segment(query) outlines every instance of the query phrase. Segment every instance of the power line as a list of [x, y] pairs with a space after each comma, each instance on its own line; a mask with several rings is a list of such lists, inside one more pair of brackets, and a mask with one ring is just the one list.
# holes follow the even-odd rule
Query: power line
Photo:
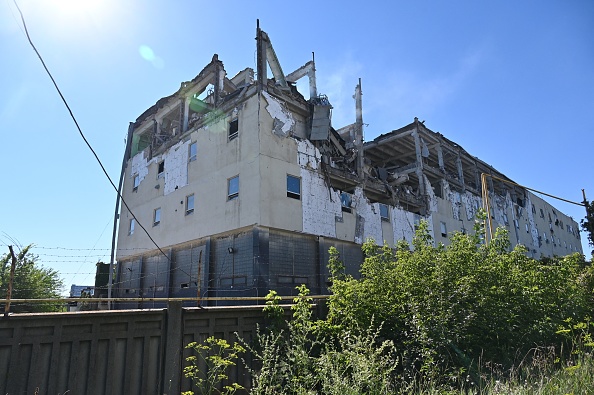
[[166, 254], [155, 241], [143, 225], [138, 220], [127, 204], [120, 192], [112, 180], [98, 156], [86, 138], [73, 113], [69, 105], [58, 86], [53, 76], [46, 65], [42, 57], [32, 41], [30, 37], [22, 11], [15, 0], [13, 1], [20, 15], [28, 42], [31, 46], [37, 55], [60, 97], [61, 98], [78, 130], [79, 134], [93, 154], [100, 167], [128, 211], [158, 250], [169, 260], [169, 258]]

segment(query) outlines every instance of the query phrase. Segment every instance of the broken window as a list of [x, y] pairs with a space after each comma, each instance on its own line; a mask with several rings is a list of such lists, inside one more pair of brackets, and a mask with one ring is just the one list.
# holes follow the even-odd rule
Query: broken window
[[540, 210], [540, 217], [543, 218], [544, 218], [544, 212], [542, 208]]
[[234, 119], [229, 122], [229, 128], [228, 137], [229, 141], [233, 140], [234, 139], [238, 136], [238, 118]]
[[300, 200], [300, 178], [291, 175], [287, 175], [287, 197], [289, 197], [295, 199]]
[[436, 186], [432, 186], [432, 188], [436, 197], [443, 198], [443, 195], [442, 186], [440, 182], [438, 182]]
[[165, 164], [164, 161], [162, 161], [158, 163], [157, 179], [158, 178], [160, 178], [164, 176], [164, 168]]
[[186, 196], [186, 200], [185, 211], [186, 215], [193, 213], [194, 209], [194, 194], [193, 194]]
[[536, 213], [536, 209], [534, 204], [532, 204], [532, 213], [535, 214]]
[[189, 153], [188, 162], [191, 162], [196, 160], [197, 154], [197, 144], [198, 143], [194, 142], [189, 145]]
[[132, 235], [134, 233], [136, 220], [133, 217], [129, 222], [129, 230], [128, 235]]
[[447, 232], [446, 223], [444, 222], [440, 222], [440, 226], [441, 236], [443, 237], [447, 237]]
[[379, 208], [381, 220], [385, 221], [389, 221], [389, 209], [388, 205], [379, 203]]
[[239, 191], [239, 177], [238, 175], [229, 179], [228, 180], [228, 200], [232, 200], [238, 197]]
[[140, 182], [140, 178], [138, 174], [136, 174], [134, 175], [133, 184], [133, 191], [137, 191]]
[[341, 192], [341, 201], [342, 211], [345, 212], [351, 213], [352, 212], [351, 207], [352, 202], [352, 198], [350, 194], [346, 192]]
[[152, 134], [150, 131], [146, 131], [141, 134], [134, 133], [132, 140], [132, 150], [131, 155], [134, 156], [138, 153], [142, 151], [151, 145], [152, 139]]
[[153, 226], [156, 226], [160, 224], [161, 208], [157, 208], [154, 210], [153, 221]]

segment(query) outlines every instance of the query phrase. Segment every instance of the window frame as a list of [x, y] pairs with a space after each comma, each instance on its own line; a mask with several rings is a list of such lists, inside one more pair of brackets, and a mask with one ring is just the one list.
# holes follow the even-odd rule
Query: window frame
[[[237, 175], [227, 179], [227, 201], [236, 200], [239, 196], [239, 191], [240, 187], [239, 182], [239, 175]], [[237, 180], [236, 184], [237, 182], [236, 190], [234, 191], [231, 190], [232, 182], [233, 184], [234, 180]]]
[[440, 221], [440, 232], [442, 237], [447, 237], [447, 225], [444, 221]]
[[134, 218], [131, 218], [129, 221], [129, 225], [128, 236], [130, 236], [134, 234], [136, 221]]
[[157, 207], [159, 208], [155, 208], [153, 212], [153, 227], [157, 226], [160, 224], [161, 220], [161, 207]]
[[133, 176], [133, 192], [136, 192], [138, 189], [140, 182], [140, 177], [138, 173], [135, 173]]
[[[187, 195], [185, 199], [185, 214], [186, 216], [191, 214], [194, 212], [195, 208], [195, 194], [192, 193], [192, 194]], [[191, 203], [191, 208], [190, 205], [190, 201]]]
[[[387, 204], [379, 203], [379, 209], [380, 217], [382, 221], [389, 222], [390, 220], [390, 212], [389, 207]], [[385, 211], [385, 215], [382, 214], [384, 214], [383, 211]]]
[[352, 196], [349, 192], [341, 191], [340, 195], [341, 205], [341, 211], [343, 212], [352, 213]]
[[[301, 177], [294, 176], [290, 174], [287, 174], [286, 177], [287, 197], [298, 200], [301, 200]], [[298, 192], [297, 192], [290, 190], [290, 186], [289, 181], [290, 179], [295, 180], [297, 180]]]
[[[192, 142], [189, 144], [188, 151], [188, 162], [191, 162], [196, 160], [197, 158], [197, 142]], [[192, 149], [194, 146], [194, 152], [192, 155]]]

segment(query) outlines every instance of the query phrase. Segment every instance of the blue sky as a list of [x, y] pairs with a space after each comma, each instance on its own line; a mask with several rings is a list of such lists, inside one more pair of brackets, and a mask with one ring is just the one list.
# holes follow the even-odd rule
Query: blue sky
[[[362, 77], [365, 135], [366, 141], [410, 123], [416, 117], [517, 182], [574, 201], [582, 201], [581, 188], [594, 200], [594, 2], [587, 0], [545, 1], [474, 1], [298, 2], [87, 0], [19, 0], [33, 40], [53, 74], [86, 135], [112, 177], [117, 182], [128, 124], [160, 98], [176, 91], [182, 81], [190, 80], [218, 53], [230, 77], [246, 67], [255, 68], [255, 40], [256, 18], [270, 37], [286, 74], [306, 63], [315, 51], [318, 91], [328, 96], [333, 106], [333, 126], [338, 127], [354, 122], [354, 87]], [[76, 129], [25, 36], [14, 4], [8, 0], [0, 3], [0, 47], [3, 53], [0, 69], [0, 113], [2, 145], [3, 192], [0, 197], [0, 249], [16, 240], [24, 245], [34, 243], [43, 264], [59, 269], [66, 284], [93, 284], [96, 261], [109, 259], [115, 193]], [[579, 220], [584, 216], [583, 208], [554, 201], [557, 208]], [[589, 251], [582, 234], [584, 251]]]

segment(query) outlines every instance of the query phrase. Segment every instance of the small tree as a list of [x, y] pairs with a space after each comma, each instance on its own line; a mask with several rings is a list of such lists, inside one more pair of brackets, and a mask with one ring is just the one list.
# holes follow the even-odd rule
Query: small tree
[[[30, 251], [33, 245], [28, 245], [21, 250], [17, 255], [17, 261], [15, 269], [12, 293], [12, 299], [40, 299], [59, 298], [63, 285], [63, 281], [56, 270], [44, 267], [37, 262], [39, 258]], [[36, 303], [34, 304], [11, 304], [11, 312], [36, 312], [59, 311], [62, 306], [58, 303]], [[10, 276], [10, 271], [12, 258], [10, 252], [0, 257], [0, 297], [5, 298], [7, 293]], [[5, 306], [2, 304], [2, 312]]]

